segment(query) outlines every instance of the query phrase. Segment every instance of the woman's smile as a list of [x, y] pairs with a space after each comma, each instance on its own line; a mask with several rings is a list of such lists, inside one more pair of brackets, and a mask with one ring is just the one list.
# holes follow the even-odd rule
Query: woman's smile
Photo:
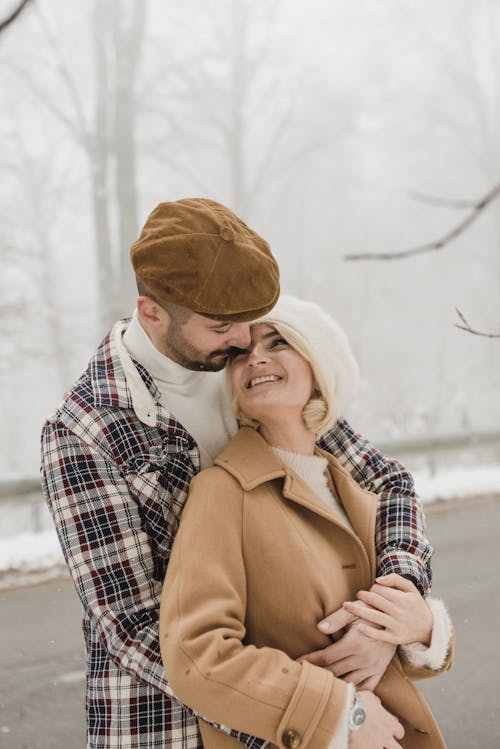
[[279, 382], [283, 380], [283, 378], [276, 375], [264, 375], [262, 376], [258, 376], [251, 379], [247, 385], [247, 389], [251, 389], [259, 385], [269, 383], [274, 383]]

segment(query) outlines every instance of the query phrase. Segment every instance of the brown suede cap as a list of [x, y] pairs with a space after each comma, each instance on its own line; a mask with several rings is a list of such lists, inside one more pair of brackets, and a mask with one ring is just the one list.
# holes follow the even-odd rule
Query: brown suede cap
[[159, 300], [176, 304], [203, 315], [237, 321], [251, 321], [269, 312], [277, 301], [279, 294], [279, 268], [266, 241], [252, 230], [227, 207], [215, 201], [202, 198], [193, 198], [160, 203], [149, 216], [138, 239], [131, 247], [131, 261], [136, 275]]

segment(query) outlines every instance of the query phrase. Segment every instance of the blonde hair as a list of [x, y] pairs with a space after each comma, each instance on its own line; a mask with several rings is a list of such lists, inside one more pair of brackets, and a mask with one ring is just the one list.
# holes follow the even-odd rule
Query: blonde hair
[[[311, 397], [304, 407], [302, 415], [306, 427], [319, 438], [332, 428], [339, 416], [338, 409], [335, 396], [328, 377], [324, 374], [318, 360], [306, 339], [292, 327], [283, 322], [273, 321], [271, 317], [263, 323], [259, 320], [256, 324], [267, 324], [274, 328], [287, 342], [290, 346], [310, 364], [314, 378], [315, 386]], [[250, 426], [258, 429], [259, 422], [246, 416], [239, 407], [237, 400], [234, 396], [232, 402], [234, 415], [241, 426]], [[226, 368], [228, 373], [230, 368]], [[230, 378], [228, 377], [230, 387]]]

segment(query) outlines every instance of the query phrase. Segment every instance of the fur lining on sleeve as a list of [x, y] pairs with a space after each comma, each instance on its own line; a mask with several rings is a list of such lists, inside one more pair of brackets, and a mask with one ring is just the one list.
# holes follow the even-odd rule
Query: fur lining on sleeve
[[348, 725], [350, 713], [354, 699], [355, 692], [355, 688], [353, 684], [348, 684], [348, 691], [346, 700], [344, 706], [340, 715], [336, 730], [327, 749], [348, 749], [349, 735], [349, 730]]
[[430, 647], [428, 647], [421, 643], [415, 643], [408, 645], [401, 645], [400, 650], [413, 667], [425, 667], [434, 670], [439, 670], [444, 664], [448, 651], [453, 630], [451, 619], [443, 602], [439, 599], [435, 599], [428, 597], [426, 602], [431, 610], [433, 617], [433, 627]]

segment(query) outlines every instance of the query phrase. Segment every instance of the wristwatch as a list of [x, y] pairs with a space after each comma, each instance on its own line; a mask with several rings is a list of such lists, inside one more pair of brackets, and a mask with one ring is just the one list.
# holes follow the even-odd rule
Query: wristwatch
[[366, 709], [362, 698], [359, 693], [356, 693], [351, 709], [349, 718], [348, 727], [350, 731], [356, 731], [363, 725], [366, 719], [367, 715]]

